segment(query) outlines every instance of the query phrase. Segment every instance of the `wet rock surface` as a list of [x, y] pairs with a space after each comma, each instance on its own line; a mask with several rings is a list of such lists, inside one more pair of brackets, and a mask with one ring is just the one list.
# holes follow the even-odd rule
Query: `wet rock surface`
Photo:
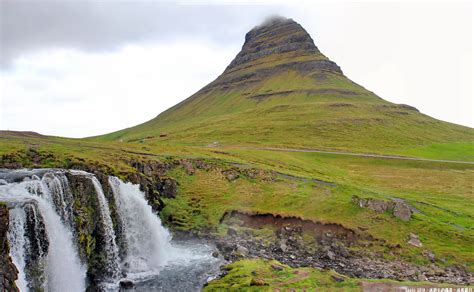
[[25, 250], [25, 271], [26, 277], [30, 279], [29, 284], [29, 288], [32, 290], [41, 290], [46, 277], [43, 270], [45, 265], [46, 265], [49, 243], [43, 217], [41, 215], [37, 205], [34, 202], [26, 203], [24, 208], [26, 217], [25, 226], [26, 235], [27, 239], [25, 243], [27, 248]]
[[124, 279], [119, 282], [120, 288], [125, 289], [132, 289], [135, 285], [133, 281], [128, 279]]
[[15, 284], [18, 277], [18, 271], [13, 263], [9, 253], [10, 253], [10, 249], [9, 244], [7, 238], [7, 234], [9, 226], [9, 213], [8, 208], [4, 205], [0, 204], [0, 291], [19, 291]]

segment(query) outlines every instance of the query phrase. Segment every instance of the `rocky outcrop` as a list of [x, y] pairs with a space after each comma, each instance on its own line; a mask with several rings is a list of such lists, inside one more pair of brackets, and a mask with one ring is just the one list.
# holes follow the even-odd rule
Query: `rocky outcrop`
[[310, 35], [297, 23], [291, 19], [279, 17], [275, 17], [266, 21], [262, 24], [254, 28], [245, 35], [245, 42], [242, 49], [226, 69], [226, 71], [231, 71], [237, 67], [242, 65], [270, 55], [292, 52], [297, 53], [297, 55], [306, 55], [320, 53], [318, 49], [315, 45]]
[[352, 196], [352, 202], [362, 208], [366, 208], [379, 213], [390, 212], [397, 218], [401, 220], [406, 222], [410, 220], [413, 213], [416, 209], [409, 205], [404, 201], [399, 199], [395, 199], [391, 201], [387, 201], [373, 198], [361, 198], [357, 196]]
[[164, 162], [157, 160], [133, 160], [128, 163], [134, 168], [135, 168], [136, 172], [126, 174], [125, 179], [135, 184], [140, 184], [140, 190], [144, 192], [146, 198], [155, 212], [159, 212], [165, 207], [161, 197], [173, 198], [176, 197], [177, 189], [177, 182], [171, 178], [166, 178], [166, 173], [170, 170], [180, 165], [180, 161], [168, 161]]
[[233, 169], [230, 169], [222, 171], [222, 173], [226, 179], [230, 182], [231, 182], [239, 178], [239, 172]]
[[[91, 282], [97, 282], [106, 276], [102, 273], [106, 268], [107, 264], [106, 259], [103, 255], [105, 247], [104, 227], [101, 223], [101, 218], [100, 209], [98, 208], [99, 204], [94, 185], [89, 177], [81, 175], [74, 175], [70, 173], [65, 173], [67, 177], [74, 201], [74, 208], [75, 232], [78, 239], [79, 255], [83, 262], [87, 262], [89, 267], [87, 275]], [[113, 200], [109, 200], [111, 212], [116, 209], [113, 203]], [[104, 195], [108, 193], [104, 188]], [[107, 184], [103, 184], [105, 187]]]
[[25, 249], [25, 274], [29, 281], [28, 285], [31, 290], [37, 290], [39, 291], [43, 289], [43, 284], [46, 280], [46, 276], [44, 272], [44, 268], [47, 260], [47, 253], [49, 246], [49, 242], [45, 226], [44, 219], [38, 209], [38, 206], [33, 202], [25, 204], [24, 209], [26, 217], [25, 225], [25, 235], [27, 239], [25, 243], [27, 247]]
[[157, 189], [162, 196], [166, 198], [176, 198], [177, 194], [177, 181], [171, 178], [163, 178], [165, 179], [160, 179], [158, 183], [157, 184]]
[[411, 112], [415, 112], [419, 113], [419, 110], [416, 108], [412, 106], [404, 104], [382, 104], [380, 105], [375, 105], [375, 108], [378, 110], [389, 111], [393, 113], [396, 112], [402, 112], [402, 111], [407, 114]]
[[[350, 96], [361, 95], [361, 94], [350, 90], [336, 89], [308, 89], [304, 90], [293, 90], [273, 92], [269, 93], [257, 94], [249, 96], [248, 98], [255, 99], [260, 101], [270, 97], [279, 96], [286, 96], [292, 94], [299, 94], [316, 95], [335, 94], [343, 96]], [[351, 104], [346, 104], [341, 103], [337, 104], [333, 104], [332, 107], [337, 107], [350, 106], [354, 106]]]
[[9, 226], [9, 212], [6, 206], [0, 203], [0, 291], [19, 291], [15, 284], [18, 276], [18, 271], [13, 263], [9, 253], [10, 251], [9, 244], [7, 238], [7, 234]]
[[226, 90], [254, 84], [266, 79], [270, 76], [289, 71], [295, 71], [303, 75], [310, 75], [316, 80], [325, 80], [328, 74], [344, 75], [338, 65], [323, 55], [315, 45], [313, 40], [304, 28], [294, 20], [280, 17], [274, 17], [266, 21], [262, 24], [254, 28], [246, 34], [245, 41], [241, 51], [237, 55], [222, 74], [214, 81], [199, 91], [196, 95], [202, 94], [217, 89], [222, 90]]
[[[291, 224], [280, 224], [283, 222], [275, 216], [273, 222], [267, 215], [265, 221], [260, 221], [256, 218], [257, 223], [250, 219], [258, 216], [249, 217], [249, 220], [243, 220], [241, 215], [228, 217], [223, 219], [223, 223], [230, 225], [227, 235], [217, 239], [216, 246], [226, 260], [235, 261], [245, 258], [254, 258], [275, 259], [292, 267], [311, 267], [335, 270], [339, 273], [352, 277], [363, 278], [442, 282], [447, 282], [455, 284], [468, 284], [474, 282], [474, 275], [461, 266], [453, 266], [445, 268], [436, 265], [434, 255], [426, 249], [423, 253], [433, 264], [421, 266], [401, 260], [388, 260], [380, 253], [373, 251], [379, 249], [389, 249], [392, 256], [400, 253], [400, 246], [388, 244], [382, 240], [378, 240], [362, 234], [353, 235], [354, 231], [340, 227], [331, 231], [322, 229], [316, 230], [304, 227], [304, 220], [293, 218]], [[413, 234], [409, 238], [420, 247], [422, 246], [417, 236]], [[263, 228], [274, 231], [270, 236], [268, 232], [262, 233]]]

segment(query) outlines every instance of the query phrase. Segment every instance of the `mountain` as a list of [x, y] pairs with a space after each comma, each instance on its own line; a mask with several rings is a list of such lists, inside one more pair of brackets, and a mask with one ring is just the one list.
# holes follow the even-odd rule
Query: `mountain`
[[294, 20], [276, 16], [247, 32], [242, 49], [219, 77], [187, 99], [162, 113], [155, 118], [137, 126], [99, 137], [103, 140], [138, 141], [151, 143], [163, 141], [197, 145], [207, 145], [215, 141], [227, 145], [258, 145], [279, 147], [331, 149], [374, 152], [402, 153], [411, 149], [438, 143], [466, 142], [474, 140], [474, 133], [472, 129], [437, 120], [423, 114], [412, 106], [389, 103], [346, 77], [340, 67], [321, 53], [306, 30]]
[[[159, 214], [162, 223], [180, 238], [203, 237], [219, 250], [212, 253], [233, 263], [224, 268], [229, 273], [207, 285], [203, 291], [256, 288], [261, 285], [266, 289], [373, 289], [413, 285], [435, 287], [425, 281], [467, 285], [474, 283], [474, 219], [474, 194], [472, 185], [474, 169], [473, 129], [439, 121], [422, 114], [412, 107], [390, 103], [348, 79], [339, 67], [320, 52], [307, 32], [293, 20], [275, 17], [248, 32], [243, 49], [218, 78], [189, 98], [144, 124], [103, 136], [81, 139], [46, 136], [34, 132], [0, 131], [0, 223], [11, 222], [10, 226], [29, 239], [11, 242], [0, 224], [0, 243], [7, 243], [15, 255], [17, 250], [26, 250], [24, 259], [38, 248], [30, 248], [22, 242], [36, 242], [43, 248], [49, 245], [53, 256], [59, 242], [69, 242], [78, 249], [78, 257], [86, 262], [88, 291], [110, 275], [115, 278], [118, 256], [126, 259], [120, 266], [132, 271], [136, 263], [141, 270], [148, 265], [142, 255], [136, 262], [127, 251], [136, 241], [128, 242], [129, 235], [155, 234], [160, 225], [153, 214]], [[42, 287], [43, 265], [21, 265], [17, 276], [7, 246], [0, 244], [0, 272], [7, 271], [6, 284], [12, 283], [17, 277]], [[56, 226], [67, 225], [75, 231], [59, 241], [45, 241], [45, 232], [51, 227], [52, 211], [57, 214]], [[191, 288], [180, 266], [176, 280], [165, 272], [165, 281], [147, 278], [145, 283], [135, 283], [138, 290], [141, 284], [162, 286], [175, 280]], [[138, 255], [149, 254], [154, 262], [157, 249], [137, 246], [133, 250]], [[275, 147], [290, 148], [335, 149], [340, 151], [289, 151]], [[47, 204], [34, 205], [36, 198], [31, 192], [46, 195]], [[29, 208], [30, 214], [18, 209], [8, 213], [11, 203], [20, 201], [17, 208]], [[135, 278], [127, 275], [120, 284], [130, 285]], [[70, 282], [83, 274], [75, 272], [72, 278], [66, 275], [66, 284]], [[65, 275], [61, 269], [47, 269], [48, 273]], [[34, 225], [26, 224], [24, 233], [15, 218]], [[205, 277], [209, 278], [208, 265], [202, 265]], [[371, 155], [367, 152], [411, 156]], [[153, 244], [167, 246], [163, 240], [153, 240]], [[220, 142], [219, 149], [204, 146]], [[162, 249], [168, 255], [175, 255], [168, 249]], [[49, 168], [29, 171], [24, 168]], [[155, 230], [147, 225], [145, 221], [153, 223]]]

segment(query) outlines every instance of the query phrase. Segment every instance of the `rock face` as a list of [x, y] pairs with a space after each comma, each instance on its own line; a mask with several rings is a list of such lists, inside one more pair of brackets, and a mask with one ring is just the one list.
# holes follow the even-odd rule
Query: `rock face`
[[9, 226], [9, 213], [7, 207], [4, 205], [0, 204], [0, 291], [19, 291], [15, 284], [18, 276], [18, 271], [13, 263], [11, 258], [9, 254], [10, 250], [7, 238], [7, 234]]
[[24, 210], [26, 215], [25, 225], [26, 224], [25, 228], [26, 236], [28, 239], [25, 243], [27, 247], [25, 251], [25, 274], [29, 281], [29, 288], [33, 290], [38, 289], [40, 291], [47, 276], [44, 273], [44, 266], [46, 265], [49, 243], [43, 217], [42, 217], [37, 205], [32, 202], [25, 204]]
[[177, 183], [174, 179], [170, 178], [166, 178], [162, 180], [157, 184], [157, 189], [158, 189], [161, 195], [167, 198], [176, 198], [177, 192]]
[[291, 52], [301, 56], [312, 54], [320, 53], [318, 49], [315, 45], [310, 35], [297, 23], [291, 19], [287, 19], [282, 17], [273, 17], [262, 24], [254, 28], [245, 35], [245, 42], [240, 52], [227, 68], [226, 71], [230, 71], [239, 66], [243, 66], [255, 60], [274, 54], [279, 54]]
[[246, 34], [244, 44], [242, 49], [226, 69], [223, 74], [199, 92], [204, 93], [215, 89], [224, 90], [231, 88], [250, 85], [286, 70], [291, 70], [296, 71], [304, 75], [310, 74], [317, 79], [324, 79], [326, 73], [330, 73], [338, 75], [343, 75], [340, 67], [323, 55], [315, 45], [313, 39], [302, 26], [293, 20], [281, 17], [273, 17], [262, 24], [254, 28]]

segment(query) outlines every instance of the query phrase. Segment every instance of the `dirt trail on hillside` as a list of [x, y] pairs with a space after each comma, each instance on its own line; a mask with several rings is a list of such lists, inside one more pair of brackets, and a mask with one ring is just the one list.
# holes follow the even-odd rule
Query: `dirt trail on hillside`
[[401, 156], [387, 155], [360, 153], [347, 152], [339, 151], [331, 151], [312, 149], [301, 149], [283, 148], [261, 147], [254, 148], [252, 147], [241, 147], [238, 149], [253, 150], [271, 151], [288, 152], [316, 153], [328, 154], [341, 155], [361, 157], [370, 158], [395, 159], [402, 160], [421, 161], [426, 162], [454, 163], [463, 164], [469, 164], [474, 165], [474, 161], [468, 161], [446, 160], [432, 159]]

